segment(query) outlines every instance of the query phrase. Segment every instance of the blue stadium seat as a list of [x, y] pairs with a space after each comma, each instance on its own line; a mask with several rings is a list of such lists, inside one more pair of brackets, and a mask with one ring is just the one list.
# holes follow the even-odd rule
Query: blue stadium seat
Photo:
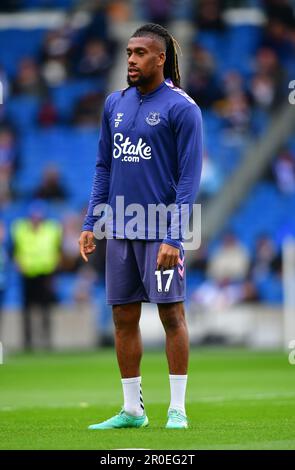
[[282, 304], [283, 300], [283, 294], [282, 281], [278, 275], [270, 274], [260, 281], [256, 282], [256, 287], [258, 291], [259, 296], [263, 302], [274, 304]]
[[22, 5], [24, 9], [43, 9], [41, 8], [48, 9], [68, 9], [74, 6], [77, 2], [77, 0], [22, 0]]
[[61, 85], [51, 88], [51, 97], [56, 108], [61, 118], [67, 119], [71, 118], [76, 104], [80, 98], [90, 93], [99, 92], [103, 92], [105, 88], [105, 83], [104, 79], [75, 79], [67, 82]]
[[22, 95], [11, 98], [8, 102], [6, 108], [8, 119], [17, 127], [19, 131], [26, 131], [35, 126], [40, 106], [40, 101], [37, 97], [28, 95]]
[[63, 273], [55, 276], [54, 286], [58, 301], [63, 304], [69, 304], [73, 303], [74, 295], [75, 275], [71, 273]]
[[22, 158], [22, 164], [15, 178], [15, 187], [18, 192], [25, 194], [33, 191], [40, 181], [44, 168], [50, 164], [54, 164], [59, 168], [62, 180], [69, 195], [70, 201], [76, 204], [81, 204], [88, 200], [94, 171], [97, 151], [98, 137], [99, 133], [97, 129], [84, 129], [65, 127], [57, 127], [49, 129], [41, 130], [37, 132], [33, 130], [26, 133], [23, 139], [21, 148]]
[[288, 231], [295, 234], [295, 214], [294, 210], [295, 204], [295, 195], [289, 195], [281, 194], [273, 183], [261, 182], [255, 186], [251, 193], [232, 217], [228, 225], [228, 228], [235, 231], [241, 240], [242, 240], [250, 247], [254, 246], [256, 238], [262, 233], [268, 234], [278, 245], [281, 245], [284, 236]]
[[8, 277], [8, 287], [5, 292], [4, 303], [5, 308], [13, 309], [17, 309], [21, 308], [23, 299], [22, 293], [21, 282], [20, 276], [13, 263], [10, 263]]
[[46, 31], [45, 29], [5, 29], [0, 31], [0, 43], [2, 46], [0, 49], [0, 63], [5, 69], [9, 76], [14, 77], [17, 71], [17, 68], [20, 60], [26, 57], [33, 57], [37, 58], [43, 42], [41, 42]]

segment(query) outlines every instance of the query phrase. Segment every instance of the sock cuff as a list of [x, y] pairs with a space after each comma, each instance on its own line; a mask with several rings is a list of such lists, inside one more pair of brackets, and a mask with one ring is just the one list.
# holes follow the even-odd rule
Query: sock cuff
[[169, 374], [169, 379], [172, 380], [187, 380], [187, 377], [189, 376], [185, 375], [175, 375]]
[[141, 376], [137, 377], [129, 378], [121, 378], [122, 385], [123, 384], [134, 383], [141, 383]]

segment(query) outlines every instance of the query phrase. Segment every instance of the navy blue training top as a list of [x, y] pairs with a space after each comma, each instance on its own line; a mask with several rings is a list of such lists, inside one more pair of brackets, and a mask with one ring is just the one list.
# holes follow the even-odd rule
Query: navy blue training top
[[[199, 107], [182, 89], [175, 87], [170, 79], [166, 79], [152, 92], [142, 95], [136, 87], [130, 87], [122, 91], [116, 91], [107, 97], [103, 112], [94, 180], [87, 214], [83, 226], [83, 230], [95, 231], [94, 226], [99, 217], [94, 210], [96, 206], [106, 203], [110, 206], [115, 217], [119, 216], [116, 196], [123, 196], [125, 209], [129, 204], [139, 203], [146, 212], [149, 205], [174, 204], [179, 208], [183, 203], [189, 205], [189, 211], [196, 199], [199, 186], [202, 163], [202, 119]], [[166, 233], [156, 228], [152, 238], [178, 247], [183, 239], [182, 232], [177, 236], [171, 233], [171, 227], [174, 216], [172, 211]], [[147, 214], [142, 219], [137, 212], [136, 239], [149, 239]], [[112, 229], [114, 238], [130, 238], [124, 229], [132, 217], [132, 210], [124, 214], [123, 227], [115, 223]]]

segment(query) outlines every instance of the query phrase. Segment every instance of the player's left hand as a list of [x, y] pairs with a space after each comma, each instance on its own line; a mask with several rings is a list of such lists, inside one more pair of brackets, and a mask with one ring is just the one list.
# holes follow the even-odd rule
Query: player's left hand
[[80, 251], [80, 253], [85, 262], [88, 262], [88, 255], [92, 254], [95, 250], [96, 246], [94, 242], [94, 236], [93, 232], [89, 231], [83, 231], [79, 239]]
[[177, 265], [179, 256], [179, 249], [168, 244], [162, 243], [160, 246], [157, 258], [157, 269], [161, 269], [162, 268], [167, 269], [175, 267]]

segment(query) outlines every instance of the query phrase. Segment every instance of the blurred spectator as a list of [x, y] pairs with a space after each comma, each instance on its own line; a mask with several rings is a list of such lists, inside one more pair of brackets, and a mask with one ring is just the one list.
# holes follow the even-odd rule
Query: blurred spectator
[[15, 167], [16, 159], [16, 146], [15, 137], [12, 131], [8, 128], [3, 127], [0, 131], [0, 168], [5, 170], [11, 173]]
[[108, 2], [107, 9], [107, 15], [108, 19], [112, 22], [122, 23], [126, 22], [130, 20], [132, 9], [133, 6], [131, 2], [124, 0], [114, 0], [116, 1]]
[[226, 73], [223, 78], [223, 84], [224, 92], [227, 97], [230, 96], [234, 96], [239, 95], [245, 91], [244, 88], [243, 78], [239, 72], [232, 70]]
[[[75, 70], [81, 58], [86, 45], [89, 41], [96, 40], [102, 41], [107, 47], [107, 51], [110, 57], [114, 58], [116, 52], [117, 46], [116, 40], [111, 37], [109, 33], [109, 18], [111, 11], [113, 12], [119, 2], [103, 2], [100, 0], [83, 0], [83, 9], [87, 9], [91, 15], [89, 23], [83, 28], [79, 29], [76, 33], [74, 41], [74, 52], [72, 57]], [[127, 12], [129, 6], [126, 6], [126, 2], [122, 2], [123, 10]], [[121, 17], [118, 22], [124, 21]], [[121, 10], [118, 4], [120, 12]]]
[[221, 245], [209, 258], [208, 265], [208, 276], [212, 279], [218, 282], [231, 281], [240, 281], [246, 279], [250, 265], [250, 259], [249, 254], [244, 246], [239, 241], [233, 233], [227, 233], [223, 238]]
[[46, 96], [47, 90], [45, 83], [41, 76], [40, 71], [35, 61], [31, 58], [24, 58], [19, 64], [16, 78], [15, 79], [13, 87], [14, 94], [26, 94], [35, 96], [39, 97]]
[[43, 202], [38, 200], [31, 203], [29, 210], [29, 217], [27, 218], [16, 220], [12, 228], [12, 237], [14, 248], [14, 257], [21, 276], [23, 292], [23, 322], [24, 344], [25, 349], [30, 350], [32, 347], [31, 314], [31, 308], [34, 304], [41, 309], [44, 339], [44, 343], [49, 349], [51, 346], [51, 315], [50, 308], [54, 300], [53, 285], [52, 287], [53, 276], [58, 267], [60, 259], [61, 240], [62, 232], [60, 224], [55, 221], [46, 218], [46, 207]]
[[41, 53], [42, 75], [49, 86], [55, 86], [64, 82], [69, 77], [71, 66], [71, 57], [73, 45], [74, 35], [73, 29], [68, 22], [60, 29], [48, 32], [45, 38]]
[[283, 73], [282, 66], [280, 65], [278, 57], [274, 50], [266, 47], [262, 47], [257, 51], [254, 64], [255, 71], [260, 74], [261, 74], [273, 77], [277, 82], [282, 82]]
[[43, 61], [50, 59], [63, 59], [69, 57], [72, 46], [73, 34], [73, 30], [70, 26], [69, 23], [65, 23], [60, 29], [48, 31], [45, 37], [41, 54]]
[[8, 264], [9, 256], [6, 241], [6, 236], [4, 223], [0, 219], [0, 339], [1, 341], [2, 317], [4, 298], [5, 292], [7, 288], [8, 282], [7, 278], [8, 274]]
[[83, 126], [97, 127], [99, 122], [99, 117], [101, 113], [101, 109], [103, 101], [103, 95], [100, 93], [89, 93], [80, 99], [76, 106], [74, 116], [74, 122], [76, 125]]
[[250, 132], [251, 114], [250, 102], [245, 90], [242, 76], [237, 71], [229, 71], [224, 75], [222, 83], [223, 97], [214, 104], [214, 109], [223, 119], [224, 127], [230, 138], [241, 137], [245, 136]]
[[[128, 3], [124, 1], [120, 2], [119, 1], [113, 2], [103, 2], [100, 0], [88, 0], [88, 10], [91, 14], [90, 22], [85, 27], [78, 31], [75, 39], [73, 63], [78, 63], [82, 56], [86, 43], [92, 40], [101, 40], [107, 47], [107, 51], [110, 57], [114, 59], [117, 48], [117, 41], [111, 37], [109, 33], [109, 18], [111, 17], [113, 21], [118, 21], [121, 23], [128, 19], [129, 13], [129, 7]], [[85, 7], [87, 0], [83, 0], [83, 7]]]
[[275, 178], [277, 186], [282, 193], [289, 194], [295, 194], [295, 156], [287, 148], [283, 152], [281, 152], [275, 160], [273, 166], [273, 171]]
[[194, 15], [196, 24], [200, 30], [209, 30], [222, 31], [225, 26], [222, 15], [223, 11], [223, 0], [201, 0], [197, 2], [193, 2], [194, 10]]
[[223, 92], [216, 74], [216, 66], [214, 58], [210, 52], [198, 44], [194, 44], [192, 48], [192, 54], [191, 67], [188, 75], [187, 86], [187, 90], [189, 94], [197, 103], [201, 108], [206, 107], [210, 107], [215, 102], [223, 97]]
[[251, 278], [258, 279], [266, 276], [273, 272], [277, 271], [280, 264], [281, 256], [277, 251], [273, 241], [270, 236], [266, 234], [258, 237], [255, 243], [255, 247], [254, 251], [253, 260], [251, 264]]
[[265, 32], [263, 40], [263, 44], [276, 52], [276, 53], [282, 62], [290, 58], [294, 53], [294, 44], [291, 43], [295, 28], [295, 22], [294, 5], [292, 6], [288, 0], [265, 0], [264, 3], [266, 8], [266, 12], [268, 17], [268, 21], [265, 28]]
[[58, 120], [58, 113], [56, 108], [53, 103], [49, 100], [45, 100], [41, 106], [41, 108], [38, 117], [38, 121], [39, 125], [43, 127], [47, 127], [52, 126], [56, 124]]
[[34, 196], [35, 198], [40, 199], [55, 201], [63, 201], [66, 197], [66, 192], [63, 185], [60, 180], [60, 174], [58, 169], [55, 165], [51, 165], [46, 167], [44, 171], [40, 185], [36, 190]]
[[285, 80], [285, 75], [275, 52], [269, 48], [264, 47], [259, 49], [256, 55], [254, 66], [254, 74], [250, 83], [250, 96], [252, 99], [254, 105], [270, 110], [276, 107], [280, 102], [284, 94]]
[[146, 12], [148, 21], [153, 23], [160, 24], [165, 27], [167, 27], [169, 22], [171, 18], [172, 8], [172, 0], [147, 0], [143, 3], [145, 3]]
[[246, 94], [242, 92], [243, 93], [230, 95], [216, 106], [216, 109], [223, 118], [225, 131], [229, 134], [229, 137], [233, 139], [240, 137], [247, 136], [250, 130], [251, 116], [251, 111], [249, 102], [248, 98]]
[[98, 77], [106, 74], [112, 64], [112, 62], [107, 50], [105, 43], [101, 40], [97, 39], [92, 39], [87, 42], [84, 49], [82, 57], [78, 65], [77, 69], [79, 74], [84, 77]]
[[274, 108], [277, 103], [277, 95], [276, 97], [277, 92], [274, 79], [270, 76], [261, 74], [256, 74], [253, 78], [251, 82], [251, 96], [253, 104], [258, 107], [265, 109], [270, 109]]
[[232, 143], [234, 143], [235, 138], [243, 137], [247, 136], [250, 130], [251, 116], [251, 111], [248, 98], [245, 93], [241, 92], [242, 93], [238, 93], [230, 95], [222, 102], [221, 102], [217, 108], [224, 120], [224, 126], [229, 138], [232, 139]]
[[231, 282], [227, 280], [222, 281], [206, 280], [192, 294], [191, 300], [195, 302], [205, 310], [211, 309], [215, 311], [225, 309], [242, 302], [257, 300], [256, 288], [252, 282], [248, 280], [241, 282]]
[[83, 0], [83, 6], [88, 6], [88, 10], [91, 14], [91, 18], [90, 21], [81, 33], [80, 43], [84, 45], [86, 41], [87, 41], [91, 38], [109, 39], [108, 24], [108, 18], [107, 9], [114, 7], [115, 8], [117, 4], [122, 3], [117, 1], [113, 2], [109, 2], [98, 0]]
[[247, 94], [245, 93], [242, 76], [238, 72], [230, 71], [223, 77], [223, 88], [224, 98], [215, 104], [215, 108], [224, 119], [224, 121], [226, 128], [234, 133], [241, 134], [246, 133], [249, 129], [251, 114], [250, 106]]
[[16, 146], [15, 137], [12, 131], [8, 128], [2, 128], [0, 131], [0, 206], [10, 201], [11, 199], [11, 182], [13, 173], [15, 169], [16, 161], [16, 152], [17, 154]]
[[67, 271], [76, 271], [80, 263], [80, 257], [79, 246], [77, 242], [79, 238], [81, 231], [81, 216], [75, 213], [65, 215], [63, 222], [63, 229], [62, 252], [62, 256], [61, 269]]
[[41, 69], [43, 78], [48, 86], [57, 86], [63, 83], [67, 80], [68, 76], [68, 72], [67, 67], [63, 60], [49, 59], [43, 65]]

